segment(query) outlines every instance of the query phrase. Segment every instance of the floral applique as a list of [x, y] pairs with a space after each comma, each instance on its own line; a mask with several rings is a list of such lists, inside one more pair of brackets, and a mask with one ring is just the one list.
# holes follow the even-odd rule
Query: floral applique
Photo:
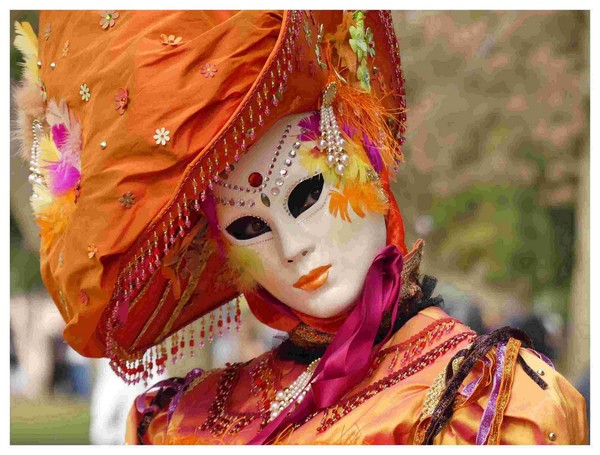
[[161, 42], [163, 45], [167, 45], [176, 46], [182, 43], [182, 37], [175, 37], [175, 35], [171, 35], [161, 34]]
[[120, 113], [118, 114], [123, 115], [127, 107], [128, 103], [128, 90], [125, 88], [119, 88], [114, 98], [115, 102], [115, 108]]
[[119, 199], [119, 203], [120, 201], [122, 207], [125, 208], [129, 209], [130, 208], [136, 203], [135, 196], [132, 192], [127, 192], [120, 198]]
[[79, 94], [81, 95], [81, 99], [86, 102], [88, 102], [91, 96], [90, 90], [88, 86], [85, 83], [81, 85], [80, 88]]
[[201, 67], [200, 71], [204, 76], [206, 78], [214, 77], [217, 71], [217, 67], [213, 64], [207, 63]]
[[119, 13], [116, 11], [102, 11], [100, 14], [102, 17], [99, 22], [103, 29], [109, 29], [107, 28], [112, 27], [115, 25], [115, 21], [119, 18]]
[[91, 259], [97, 254], [98, 250], [97, 246], [93, 243], [91, 243], [90, 245], [89, 243], [87, 250], [88, 254], [88, 258]]
[[154, 132], [156, 133], [153, 137], [155, 140], [157, 145], [161, 145], [165, 146], [168, 141], [169, 143], [170, 139], [170, 131], [165, 129], [164, 127], [159, 129], [158, 129]]
[[47, 42], [48, 41], [51, 35], [51, 33], [52, 29], [51, 24], [48, 24], [45, 30], [44, 34], [44, 38]]

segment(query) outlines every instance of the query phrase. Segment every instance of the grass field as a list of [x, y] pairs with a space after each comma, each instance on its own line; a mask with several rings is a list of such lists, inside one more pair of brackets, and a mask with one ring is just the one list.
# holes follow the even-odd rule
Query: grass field
[[29, 444], [35, 445], [40, 444], [89, 444], [89, 425], [90, 421], [89, 410], [89, 403], [84, 401], [76, 401], [63, 397], [55, 397], [33, 402], [20, 397], [11, 396], [11, 407], [10, 440], [12, 444], [18, 445]]

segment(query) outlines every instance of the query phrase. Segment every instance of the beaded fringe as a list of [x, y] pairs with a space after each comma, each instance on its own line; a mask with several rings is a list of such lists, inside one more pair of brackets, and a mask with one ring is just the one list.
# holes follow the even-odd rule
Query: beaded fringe
[[163, 374], [169, 361], [174, 364], [186, 355], [193, 357], [197, 348], [201, 349], [213, 342], [216, 336], [222, 337], [225, 332], [240, 331], [242, 322], [241, 318], [240, 297], [236, 298], [200, 318], [199, 322], [195, 321], [180, 329], [159, 343], [140, 353], [124, 356], [119, 359], [113, 358], [110, 363], [116, 374], [127, 384], [135, 384], [143, 382], [146, 387], [149, 381], [155, 376], [159, 376]]

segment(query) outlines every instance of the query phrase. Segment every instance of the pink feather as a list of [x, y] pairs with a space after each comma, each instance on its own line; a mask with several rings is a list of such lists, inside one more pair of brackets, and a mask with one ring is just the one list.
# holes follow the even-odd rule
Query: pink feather
[[318, 141], [320, 134], [320, 115], [318, 112], [314, 112], [309, 116], [305, 117], [299, 121], [298, 126], [304, 129], [304, 132], [299, 135], [298, 137], [300, 141]]
[[52, 194], [56, 196], [62, 195], [75, 188], [79, 182], [80, 178], [80, 172], [77, 168], [66, 161], [62, 160], [57, 162], [52, 162], [50, 165], [43, 167], [49, 170], [49, 188]]
[[55, 145], [61, 154], [64, 154], [64, 146], [67, 139], [69, 133], [65, 124], [61, 123], [62, 124], [56, 124], [51, 127], [52, 137]]
[[61, 150], [64, 158], [68, 160], [72, 163], [77, 165], [78, 168], [80, 168], [80, 158], [82, 146], [81, 124], [73, 118], [70, 123], [70, 126], [67, 137], [65, 141], [63, 150]]
[[81, 125], [73, 114], [68, 108], [66, 102], [62, 99], [58, 104], [53, 98], [48, 104], [46, 115], [46, 119], [48, 123], [52, 128], [52, 135], [57, 148], [61, 154], [61, 161], [66, 162], [80, 170], [80, 157], [82, 144]]
[[48, 104], [46, 115], [46, 119], [47, 123], [51, 126], [57, 125], [62, 123], [70, 130], [70, 124], [71, 116], [67, 105], [65, 101], [62, 99], [58, 105], [55, 100], [51, 99]]

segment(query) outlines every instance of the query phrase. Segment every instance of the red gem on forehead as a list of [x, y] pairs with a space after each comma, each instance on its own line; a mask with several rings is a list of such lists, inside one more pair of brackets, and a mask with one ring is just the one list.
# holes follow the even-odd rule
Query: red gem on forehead
[[251, 186], [255, 188], [260, 186], [263, 182], [263, 178], [261, 174], [257, 172], [254, 172], [250, 174], [248, 178], [248, 182]]

